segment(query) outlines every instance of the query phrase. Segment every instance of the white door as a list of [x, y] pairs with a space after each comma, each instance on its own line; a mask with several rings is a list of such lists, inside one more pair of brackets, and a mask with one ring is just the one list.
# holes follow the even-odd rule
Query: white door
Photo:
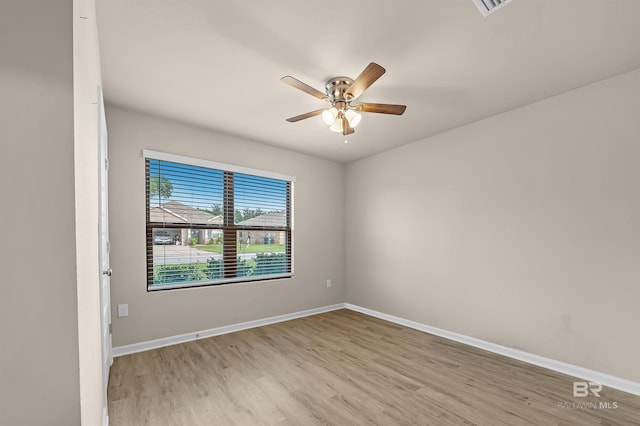
[[105, 415], [107, 412], [107, 391], [110, 367], [113, 361], [112, 352], [111, 327], [110, 284], [111, 269], [109, 259], [110, 246], [109, 241], [108, 210], [108, 171], [107, 138], [106, 118], [104, 108], [104, 104], [101, 86], [98, 90], [99, 130], [99, 167], [100, 171], [99, 182], [100, 187], [99, 204], [99, 210], [100, 214], [99, 223], [100, 245], [100, 264], [102, 273], [100, 283], [102, 351], [103, 379], [104, 397], [103, 406]]

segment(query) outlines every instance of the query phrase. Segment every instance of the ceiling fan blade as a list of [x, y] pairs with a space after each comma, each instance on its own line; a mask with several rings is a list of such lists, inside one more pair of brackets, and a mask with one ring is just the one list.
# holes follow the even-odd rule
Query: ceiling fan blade
[[354, 81], [350, 87], [345, 91], [350, 100], [357, 98], [370, 86], [387, 71], [381, 66], [373, 62], [368, 65]]
[[346, 116], [343, 116], [342, 119], [342, 124], [343, 134], [344, 136], [349, 135], [354, 133], [355, 131], [350, 125]]
[[326, 110], [324, 109], [321, 109], [313, 111], [307, 113], [292, 117], [286, 119], [286, 121], [291, 122], [295, 122], [308, 118], [322, 114], [322, 112]]
[[358, 103], [352, 106], [358, 111], [361, 112], [380, 113], [398, 115], [402, 115], [406, 109], [406, 105], [383, 104], [373, 103]]
[[281, 77], [281, 81], [286, 84], [305, 92], [321, 100], [329, 102], [330, 100], [327, 95], [312, 87], [290, 76], [286, 76], [282, 78]]

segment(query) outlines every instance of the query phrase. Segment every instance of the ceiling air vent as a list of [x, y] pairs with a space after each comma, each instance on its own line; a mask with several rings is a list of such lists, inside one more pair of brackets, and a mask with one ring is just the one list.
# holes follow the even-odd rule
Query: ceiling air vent
[[473, 0], [473, 1], [481, 12], [484, 17], [489, 15], [498, 9], [511, 2], [511, 0]]

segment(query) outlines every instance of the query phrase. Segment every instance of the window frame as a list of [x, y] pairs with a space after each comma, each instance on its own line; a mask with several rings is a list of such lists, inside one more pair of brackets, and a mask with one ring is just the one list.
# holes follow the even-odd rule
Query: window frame
[[[147, 292], [152, 292], [175, 289], [195, 288], [240, 283], [256, 282], [290, 278], [294, 277], [293, 222], [294, 188], [295, 176], [288, 175], [185, 156], [149, 150], [142, 150], [145, 167], [145, 205], [146, 215], [145, 219], [146, 247], [146, 282]], [[222, 208], [223, 224], [170, 224], [150, 221], [150, 209], [149, 160], [165, 161], [184, 165], [202, 167], [223, 172], [223, 197]], [[223, 237], [222, 262], [222, 279], [158, 285], [153, 282], [154, 251], [153, 246], [153, 230], [158, 228], [169, 229], [216, 229], [221, 231]], [[235, 174], [240, 174], [279, 180], [286, 182], [286, 223], [285, 227], [277, 226], [262, 226], [235, 224], [235, 208], [234, 186]], [[238, 266], [237, 235], [242, 231], [277, 232], [285, 232], [285, 256], [287, 260], [288, 271], [283, 273], [253, 276], [237, 276]]]

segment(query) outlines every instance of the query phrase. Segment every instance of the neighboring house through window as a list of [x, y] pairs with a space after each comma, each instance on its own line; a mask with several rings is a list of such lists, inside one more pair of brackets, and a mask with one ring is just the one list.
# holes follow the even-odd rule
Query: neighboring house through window
[[146, 207], [147, 290], [157, 290], [291, 277], [293, 273], [292, 232], [292, 211], [293, 177], [230, 165], [151, 151], [144, 151], [145, 163]]

